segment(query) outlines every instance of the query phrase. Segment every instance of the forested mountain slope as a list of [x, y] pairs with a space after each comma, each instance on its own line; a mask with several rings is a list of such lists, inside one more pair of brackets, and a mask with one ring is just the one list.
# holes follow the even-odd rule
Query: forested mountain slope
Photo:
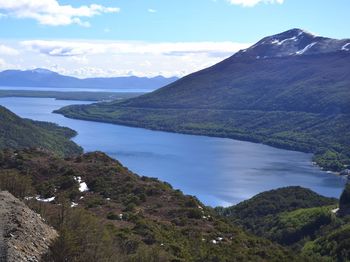
[[186, 196], [179, 190], [175, 190], [168, 184], [153, 178], [141, 177], [129, 171], [118, 162], [99, 152], [89, 153], [73, 158], [63, 159], [38, 150], [6, 151], [0, 159], [0, 189], [7, 190], [22, 199], [26, 199], [26, 203], [40, 214], [58, 230], [59, 237], [51, 247], [51, 252], [47, 256], [47, 261], [117, 261], [153, 261], [286, 261], [298, 261], [298, 255], [268, 240], [248, 234], [235, 225], [232, 225], [194, 197]]
[[265, 237], [282, 245], [287, 246], [299, 253], [310, 261], [349, 261], [350, 257], [350, 213], [348, 208], [350, 204], [349, 191], [350, 193], [350, 186], [348, 183], [340, 199], [340, 203], [335, 199], [323, 197], [311, 191], [311, 190], [298, 187], [290, 187], [264, 192], [248, 200], [228, 208], [215, 208], [218, 213], [225, 216], [231, 220], [233, 224], [239, 224], [245, 229], [257, 235]]
[[52, 151], [61, 156], [68, 156], [74, 154], [81, 154], [82, 149], [69, 139], [76, 135], [75, 131], [65, 127], [61, 127], [55, 124], [30, 120], [21, 118], [4, 107], [0, 106], [0, 150], [7, 149], [16, 149], [34, 147]]

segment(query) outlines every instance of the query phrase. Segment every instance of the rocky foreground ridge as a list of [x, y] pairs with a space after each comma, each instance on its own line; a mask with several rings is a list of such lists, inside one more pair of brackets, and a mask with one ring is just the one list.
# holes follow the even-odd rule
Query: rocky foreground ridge
[[51, 241], [57, 237], [57, 232], [45, 223], [45, 222], [40, 216], [30, 209], [22, 202], [6, 191], [0, 191], [0, 262], [5, 262], [40, 261], [41, 256], [47, 251]]

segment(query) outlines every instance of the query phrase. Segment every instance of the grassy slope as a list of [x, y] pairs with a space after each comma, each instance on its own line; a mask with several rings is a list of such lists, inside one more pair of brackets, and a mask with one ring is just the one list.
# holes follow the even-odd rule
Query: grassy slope
[[58, 126], [58, 125], [45, 122], [33, 121], [21, 118], [16, 115], [5, 108], [0, 106], [0, 149], [15, 149], [31, 147], [39, 147], [54, 152], [60, 156], [68, 156], [74, 154], [78, 154], [82, 152], [81, 148], [69, 139], [76, 135], [76, 132], [68, 128]]
[[[93, 258], [94, 261], [114, 261], [116, 256], [122, 261], [293, 261], [298, 259], [292, 253], [265, 239], [248, 234], [222, 217], [215, 214], [212, 209], [207, 208], [195, 198], [183, 195], [180, 191], [172, 189], [170, 185], [151, 178], [140, 177], [130, 172], [117, 161], [111, 159], [102, 153], [90, 153], [74, 158], [64, 160], [39, 151], [27, 150], [16, 152], [5, 153], [0, 160], [0, 187], [11, 190], [12, 193], [19, 197], [38, 194], [44, 197], [56, 196], [55, 202], [43, 204], [31, 199], [27, 203], [38, 211], [60, 231], [60, 237], [52, 247], [54, 261], [85, 261]], [[79, 193], [77, 181], [73, 178], [79, 175], [91, 191]], [[72, 202], [78, 203], [78, 207], [70, 208]], [[123, 214], [121, 220], [119, 214]]]
[[347, 138], [350, 134], [350, 113], [349, 109], [350, 99], [350, 56], [342, 54], [310, 56], [256, 60], [232, 57], [212, 67], [190, 75], [152, 93], [124, 101], [83, 106], [69, 106], [56, 111], [69, 117], [163, 130], [177, 132], [234, 138], [264, 143], [278, 147], [316, 153], [315, 160], [324, 168], [338, 171], [344, 168], [343, 164], [350, 164], [350, 143]]

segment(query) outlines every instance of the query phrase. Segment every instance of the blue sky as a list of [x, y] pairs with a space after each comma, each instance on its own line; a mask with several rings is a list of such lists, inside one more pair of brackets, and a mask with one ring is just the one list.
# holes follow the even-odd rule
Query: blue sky
[[[48, 0], [0, 0], [0, 70], [11, 68], [26, 69], [36, 67], [44, 67], [63, 73], [82, 77], [96, 75], [102, 76], [135, 74], [140, 75], [184, 75], [217, 62], [237, 51], [257, 41], [262, 37], [298, 27], [319, 35], [337, 38], [350, 38], [350, 30], [348, 17], [350, 12], [350, 0], [178, 0], [174, 1], [166, 0]], [[80, 45], [86, 49], [78, 50]], [[168, 55], [177, 53], [182, 55]], [[168, 63], [173, 63], [172, 68]]]

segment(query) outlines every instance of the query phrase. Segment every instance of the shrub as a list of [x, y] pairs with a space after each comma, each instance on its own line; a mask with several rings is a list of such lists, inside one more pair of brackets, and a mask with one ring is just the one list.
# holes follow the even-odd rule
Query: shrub
[[187, 212], [187, 217], [190, 218], [194, 219], [198, 219], [202, 218], [202, 214], [201, 210], [197, 209], [189, 209]]
[[107, 219], [112, 220], [120, 220], [119, 215], [118, 215], [113, 212], [109, 212], [107, 215]]
[[53, 183], [48, 181], [46, 181], [39, 185], [39, 186], [38, 190], [41, 197], [45, 198], [49, 198], [54, 196], [55, 191], [55, 187]]
[[8, 191], [15, 196], [21, 198], [32, 195], [34, 191], [33, 187], [32, 186], [32, 181], [29, 177], [18, 174], [15, 172], [2, 172], [4, 173], [0, 173], [0, 190], [6, 190]]

